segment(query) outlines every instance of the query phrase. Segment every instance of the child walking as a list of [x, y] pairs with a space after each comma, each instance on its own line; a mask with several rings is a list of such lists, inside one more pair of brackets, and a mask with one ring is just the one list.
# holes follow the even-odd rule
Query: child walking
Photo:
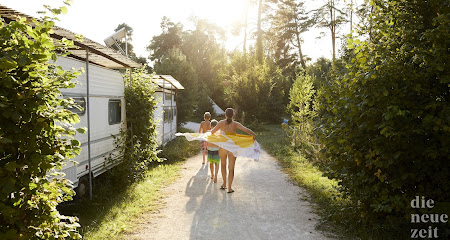
[[[211, 179], [214, 179], [214, 183], [217, 183], [217, 178], [219, 167], [220, 160], [219, 151], [219, 147], [216, 145], [212, 143], [208, 142], [207, 144], [208, 160], [210, 163]], [[218, 123], [215, 119], [211, 121], [211, 128], [214, 128]]]
[[[209, 112], [205, 112], [204, 115], [204, 121], [201, 122], [199, 130], [199, 133], [205, 133], [209, 130], [211, 130], [211, 125], [210, 118], [211, 120], [211, 115]], [[205, 164], [205, 160], [207, 153], [207, 143], [209, 142], [203, 141], [202, 142], [203, 162], [201, 163], [204, 164]]]

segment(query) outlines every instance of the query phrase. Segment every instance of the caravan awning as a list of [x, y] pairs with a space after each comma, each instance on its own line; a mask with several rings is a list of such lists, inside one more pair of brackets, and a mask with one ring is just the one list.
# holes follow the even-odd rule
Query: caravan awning
[[[142, 65], [134, 61], [112, 49], [94, 41], [84, 37], [81, 38], [81, 41], [76, 38], [77, 34], [60, 27], [54, 26], [54, 33], [50, 36], [58, 40], [64, 38], [74, 41], [74, 48], [68, 50], [72, 53], [68, 56], [84, 61], [86, 60], [86, 51], [89, 51], [89, 62], [108, 68], [113, 69], [140, 68]], [[24, 17], [31, 20], [33, 17], [27, 15], [1, 5], [0, 6], [0, 17], [13, 22], [18, 17]]]
[[152, 81], [160, 87], [164, 89], [170, 89], [172, 90], [174, 89], [181, 90], [185, 88], [174, 78], [170, 75], [153, 75], [152, 80]]

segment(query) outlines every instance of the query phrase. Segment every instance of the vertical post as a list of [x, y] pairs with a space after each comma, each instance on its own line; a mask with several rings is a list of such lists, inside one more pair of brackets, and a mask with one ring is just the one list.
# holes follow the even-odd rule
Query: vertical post
[[164, 129], [165, 121], [164, 123], [165, 113], [165, 80], [163, 77], [163, 82], [162, 91], [163, 93], [162, 100], [163, 114], [162, 121], [163, 119], [162, 124], [162, 145], [164, 146], [165, 141], [164, 143], [165, 135]]
[[[131, 144], [132, 149], [134, 145], [133, 128], [132, 121], [130, 124], [131, 143]], [[128, 84], [131, 89], [132, 87], [132, 81], [133, 83], [132, 76], [132, 70], [131, 68], [129, 69], [130, 73], [130, 79], [129, 84]]]
[[125, 49], [126, 57], [128, 57], [128, 53], [127, 40], [127, 34], [125, 34]]
[[87, 117], [88, 137], [88, 146], [87, 144], [88, 150], [88, 155], [89, 175], [89, 195], [91, 201], [92, 199], [92, 178], [91, 157], [91, 140], [90, 113], [90, 96], [89, 75], [89, 51], [90, 50], [86, 49], [86, 77], [87, 97]]
[[172, 116], [172, 122], [170, 122], [170, 128], [169, 141], [171, 140], [173, 128], [172, 126], [174, 121], [173, 122], [174, 118], [173, 120], [174, 116], [173, 111], [173, 98], [174, 96], [172, 95], [173, 91], [173, 86], [171, 82], [171, 86], [172, 85], [170, 92], [171, 100], [171, 109], [170, 107]]
[[[178, 116], [178, 107], [177, 108], [178, 104], [178, 90], [179, 89], [175, 90], [175, 94], [174, 98], [175, 96], [175, 101], [176, 105], [175, 107], [176, 111], [175, 111], [177, 117]], [[176, 128], [178, 127], [178, 117], [177, 118], [176, 116], [176, 123], [175, 121], [176, 125], [175, 123]], [[176, 131], [179, 130], [177, 129], [176, 129]]]

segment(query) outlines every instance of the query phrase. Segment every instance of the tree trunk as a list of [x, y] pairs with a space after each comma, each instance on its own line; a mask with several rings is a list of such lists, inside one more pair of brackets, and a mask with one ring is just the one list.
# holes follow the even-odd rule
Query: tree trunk
[[245, 12], [244, 33], [243, 51], [244, 55], [246, 54], [246, 50], [247, 34], [248, 16], [249, 2], [250, 1], [246, 0]]
[[332, 60], [334, 63], [335, 59], [335, 36], [336, 24], [334, 8], [334, 0], [330, 0], [329, 2], [330, 6], [330, 19], [331, 17], [330, 25], [332, 40]]
[[296, 26], [296, 30], [295, 34], [296, 34], [298, 50], [300, 59], [300, 62], [304, 70], [305, 68], [306, 70], [306, 65], [304, 59], [301, 48], [301, 44], [300, 35], [298, 27], [297, 19], [295, 19]]
[[262, 35], [261, 24], [262, 6], [262, 0], [259, 0], [258, 13], [257, 32], [257, 40], [256, 44], [257, 58], [258, 61], [261, 65], [263, 62], [263, 58], [262, 39]]
[[352, 34], [352, 22], [353, 8], [353, 0], [351, 0], [350, 7], [350, 34]]

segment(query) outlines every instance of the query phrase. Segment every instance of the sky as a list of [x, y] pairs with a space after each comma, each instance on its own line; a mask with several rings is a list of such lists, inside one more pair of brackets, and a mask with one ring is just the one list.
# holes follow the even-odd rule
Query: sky
[[[232, 22], [243, 19], [244, 0], [139, 0], [128, 0], [124, 1], [110, 0], [73, 0], [67, 14], [59, 16], [60, 21], [55, 24], [104, 45], [104, 39], [114, 33], [114, 29], [121, 23], [125, 23], [134, 29], [132, 42], [135, 52], [138, 56], [149, 57], [146, 48], [153, 36], [161, 35], [160, 24], [162, 17], [166, 16], [174, 22], [182, 22], [185, 30], [194, 28], [189, 19], [193, 16], [206, 19], [226, 29], [231, 29]], [[314, 29], [302, 35], [304, 41], [302, 49], [303, 53], [314, 60], [321, 57], [331, 58], [331, 39], [329, 34], [317, 40], [321, 31], [327, 33], [327, 29]], [[44, 9], [43, 3], [54, 7], [63, 5], [62, 0], [0, 0], [0, 4], [31, 16], [39, 17], [36, 12]], [[225, 45], [228, 50], [241, 49], [243, 37], [235, 37], [230, 34]], [[249, 16], [250, 29], [256, 29], [256, 7], [250, 10], [253, 14]], [[325, 0], [312, 0], [305, 5], [312, 6]]]

